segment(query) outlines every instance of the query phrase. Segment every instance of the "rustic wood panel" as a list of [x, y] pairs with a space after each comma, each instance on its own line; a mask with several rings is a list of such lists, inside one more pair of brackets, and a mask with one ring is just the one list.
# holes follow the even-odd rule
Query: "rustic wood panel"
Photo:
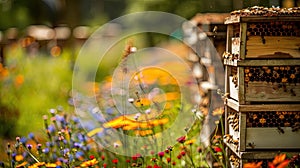
[[[300, 58], [300, 37], [284, 36], [263, 36], [265, 37], [257, 36], [249, 36], [247, 42], [247, 49], [246, 58]], [[264, 38], [264, 44], [263, 42], [262, 38], [263, 40]]]
[[[254, 149], [284, 149], [282, 148], [289, 149], [299, 149], [300, 147], [300, 132], [292, 132], [292, 128], [290, 127], [284, 127], [280, 129], [283, 129], [284, 133], [282, 133], [276, 128], [247, 128], [246, 139], [246, 144], [250, 143], [254, 145]], [[253, 148], [249, 146], [245, 147], [248, 149], [252, 149]]]
[[245, 99], [246, 101], [257, 102], [275, 102], [273, 101], [282, 102], [282, 101], [289, 102], [293, 102], [300, 101], [300, 85], [299, 83], [293, 84], [285, 84], [283, 87], [283, 84], [263, 82], [259, 82], [253, 81], [255, 82], [248, 82], [247, 86], [245, 90]]
[[227, 99], [227, 101], [226, 105], [231, 108], [235, 110], [235, 111], [244, 112], [252, 112], [269, 111], [299, 111], [300, 109], [300, 104], [258, 104], [244, 105], [238, 104], [240, 103], [232, 99]]

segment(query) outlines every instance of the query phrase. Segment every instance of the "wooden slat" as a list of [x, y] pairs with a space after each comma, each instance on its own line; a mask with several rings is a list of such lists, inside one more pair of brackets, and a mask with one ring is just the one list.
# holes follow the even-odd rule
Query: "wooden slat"
[[248, 16], [246, 17], [240, 17], [240, 22], [262, 22], [279, 21], [300, 21], [300, 17], [298, 16], [281, 16], [273, 17], [275, 16], [270, 17], [266, 16]]
[[244, 60], [246, 56], [246, 51], [247, 41], [246, 37], [247, 39], [247, 23], [241, 23], [240, 26], [240, 54], [239, 56], [241, 60]]
[[300, 85], [299, 83], [293, 84], [286, 84], [285, 87], [282, 87], [282, 84], [274, 83], [275, 84], [264, 82], [260, 82], [255, 81], [253, 82], [248, 82], [245, 91], [244, 98], [245, 96], [245, 101], [250, 102], [296, 102], [300, 102]]
[[225, 65], [236, 66], [299, 66], [300, 64], [300, 59], [254, 59], [250, 59], [248, 60], [244, 60], [240, 61], [234, 60], [233, 61], [227, 60], [225, 61], [224, 59], [224, 63]]
[[246, 125], [246, 114], [244, 113], [239, 112], [240, 119], [239, 120], [240, 137], [239, 146], [240, 151], [245, 151], [246, 149], [246, 132], [247, 134]]
[[240, 105], [239, 102], [236, 101], [232, 99], [228, 99], [226, 105], [231, 108], [235, 110], [235, 111], [246, 112], [253, 112], [270, 111], [300, 111], [300, 104], [260, 104], [244, 105]]
[[[258, 36], [251, 36], [247, 37], [249, 38], [247, 42], [247, 51], [246, 58], [261, 58], [259, 57], [265, 58], [269, 58], [267, 57], [274, 58], [300, 58], [300, 37], [286, 36], [264, 36], [265, 42], [266, 43], [262, 43], [262, 37]], [[275, 54], [273, 53], [283, 53], [281, 54]]]
[[239, 102], [238, 102], [235, 100], [231, 99], [227, 99], [226, 105], [236, 111], [240, 111], [240, 107]]
[[226, 18], [224, 24], [231, 24], [243, 22], [262, 22], [279, 21], [300, 21], [300, 17], [298, 16], [278, 16], [274, 17], [262, 16], [244, 16], [244, 17], [232, 15], [230, 17]]
[[245, 84], [244, 79], [244, 67], [239, 67], [238, 70], [238, 88], [239, 86], [238, 93], [238, 99], [240, 100], [238, 100], [240, 104], [245, 104], [245, 89], [244, 82]]
[[[246, 139], [246, 144], [251, 143], [255, 144], [254, 145], [254, 149], [300, 149], [300, 132], [292, 132], [292, 128], [290, 127], [284, 127], [280, 128], [283, 129], [284, 133], [281, 133], [277, 128], [273, 128], [269, 127], [271, 128], [247, 128]], [[247, 147], [250, 149], [252, 148]]]

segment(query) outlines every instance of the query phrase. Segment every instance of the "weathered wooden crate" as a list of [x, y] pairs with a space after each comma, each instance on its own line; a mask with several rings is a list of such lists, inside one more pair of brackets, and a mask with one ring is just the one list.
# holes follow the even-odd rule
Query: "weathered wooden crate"
[[229, 148], [240, 156], [241, 152], [245, 152], [249, 151], [267, 149], [271, 150], [290, 149], [296, 149], [300, 150], [300, 104], [279, 104], [257, 105], [239, 105], [235, 100], [228, 99], [225, 110], [225, 132], [224, 141]]
[[270, 16], [236, 16], [232, 15], [226, 19], [225, 24], [227, 24], [227, 46], [226, 51], [233, 56], [228, 59], [236, 59], [240, 60], [249, 59], [277, 58], [300, 58], [300, 16], [278, 16], [274, 17]]
[[278, 102], [282, 103], [287, 102], [300, 102], [300, 59], [266, 59], [262, 60], [253, 60], [235, 61], [237, 60], [229, 61], [223, 61], [226, 66], [225, 83], [225, 91], [229, 93], [229, 97], [237, 101], [241, 104], [247, 104], [261, 102], [259, 103], [272, 102]]

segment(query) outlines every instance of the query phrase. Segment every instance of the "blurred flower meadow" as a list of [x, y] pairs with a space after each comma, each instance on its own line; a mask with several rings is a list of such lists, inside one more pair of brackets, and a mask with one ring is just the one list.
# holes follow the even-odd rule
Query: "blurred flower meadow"
[[[86, 95], [71, 91], [72, 63], [72, 52], [67, 50], [54, 54], [41, 53], [29, 56], [21, 42], [17, 42], [9, 46], [9, 54], [4, 65], [0, 63], [0, 81], [1, 97], [0, 101], [1, 111], [1, 142], [2, 146], [0, 156], [1, 160], [0, 167], [27, 167], [31, 168], [38, 167], [141, 167], [149, 168], [170, 167], [209, 167], [211, 163], [213, 167], [228, 167], [227, 163], [231, 158], [226, 155], [223, 139], [224, 132], [222, 116], [218, 124], [211, 138], [210, 146], [204, 146], [199, 139], [199, 135], [205, 116], [208, 112], [208, 101], [204, 96], [200, 107], [186, 106], [194, 116], [194, 122], [191, 128], [182, 128], [186, 132], [175, 139], [176, 143], [169, 145], [162, 145], [158, 140], [161, 133], [171, 127], [181, 108], [180, 89], [176, 80], [166, 72], [155, 68], [145, 69], [137, 73], [130, 84], [134, 88], [127, 102], [137, 109], [138, 113], [120, 115], [110, 92], [112, 85], [112, 77], [108, 75], [99, 82], [90, 82], [85, 85], [90, 94]], [[300, 156], [288, 157], [283, 153], [275, 157], [273, 161], [268, 163], [268, 167], [283, 167], [297, 165]], [[262, 167], [262, 162], [245, 163], [244, 167]], [[128, 137], [143, 137], [135, 144], [128, 144]], [[213, 115], [221, 116], [225, 110], [221, 107], [212, 111]], [[120, 52], [125, 57], [129, 55], [132, 46], [125, 45], [125, 52]], [[95, 121], [82, 120], [87, 114], [92, 115]], [[117, 137], [111, 136], [113, 132], [120, 132]], [[137, 144], [142, 144], [140, 149], [136, 149]], [[91, 99], [96, 99], [97, 103], [93, 104]], [[146, 95], [145, 88], [151, 91]], [[127, 155], [122, 154], [125, 149]], [[123, 73], [127, 73], [126, 69]]]
[[[225, 167], [224, 154], [224, 148], [221, 136], [217, 135], [218, 129], [213, 137], [213, 145], [207, 149], [202, 146], [198, 137], [204, 116], [199, 114], [199, 110], [189, 107], [195, 118], [192, 128], [186, 129], [185, 133], [175, 139], [177, 143], [164, 147], [156, 142], [159, 133], [171, 127], [180, 109], [180, 90], [175, 79], [165, 72], [157, 69], [146, 69], [136, 74], [136, 78], [131, 85], [138, 86], [141, 80], [153, 90], [147, 97], [139, 90], [132, 93], [132, 98], [126, 100], [141, 113], [123, 115], [119, 114], [109, 92], [111, 87], [112, 77], [107, 75], [101, 82], [92, 82], [85, 84], [91, 94], [87, 96], [71, 91], [72, 65], [72, 51], [65, 50], [52, 53], [53, 51], [42, 53], [28, 54], [25, 42], [21, 40], [13, 43], [7, 49], [7, 57], [4, 64], [0, 64], [1, 124], [1, 167], [148, 167], [207, 167], [206, 157], [213, 155], [217, 167]], [[132, 137], [147, 137], [142, 139], [143, 149], [136, 151], [134, 145], [127, 148], [129, 155], [125, 156], [118, 153], [124, 147], [127, 139], [121, 136], [116, 139], [109, 136], [113, 130]], [[96, 129], [92, 122], [79, 121], [87, 112], [93, 115], [94, 119], [102, 125]], [[89, 99], [97, 99], [98, 104], [91, 104]], [[154, 87], [158, 84], [164, 91]], [[141, 150], [143, 153], [134, 153]], [[151, 104], [150, 99], [156, 103]]]

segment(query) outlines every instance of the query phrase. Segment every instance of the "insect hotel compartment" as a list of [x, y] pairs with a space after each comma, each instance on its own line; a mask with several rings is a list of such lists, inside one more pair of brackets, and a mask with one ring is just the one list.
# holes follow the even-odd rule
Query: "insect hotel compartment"
[[227, 59], [235, 59], [242, 60], [246, 59], [273, 58], [300, 58], [300, 7], [288, 10], [289, 9], [281, 10], [283, 11], [272, 12], [272, 10], [277, 10], [270, 8], [252, 8], [248, 11], [243, 13], [239, 12], [232, 12], [230, 17], [228, 17], [224, 23], [228, 25], [227, 38], [227, 52], [231, 54]]
[[[297, 111], [296, 112], [295, 106], [289, 109], [287, 105], [284, 111], [281, 111], [284, 108], [274, 104], [274, 108], [270, 110], [266, 110], [264, 109], [269, 109], [272, 105], [257, 105], [257, 107], [252, 107], [256, 105], [245, 105], [239, 108], [241, 108], [249, 111], [237, 111], [230, 107], [226, 105], [226, 119], [225, 123], [226, 127], [226, 133], [224, 136], [224, 141], [231, 149], [233, 151], [237, 153], [248, 151], [263, 149], [300, 149], [300, 111]], [[259, 109], [263, 109], [264, 111], [260, 111]], [[274, 111], [279, 109], [280, 111]]]
[[254, 102], [300, 102], [300, 66], [251, 66], [239, 67], [229, 66], [230, 71], [228, 77], [228, 89], [229, 97], [241, 103]]

